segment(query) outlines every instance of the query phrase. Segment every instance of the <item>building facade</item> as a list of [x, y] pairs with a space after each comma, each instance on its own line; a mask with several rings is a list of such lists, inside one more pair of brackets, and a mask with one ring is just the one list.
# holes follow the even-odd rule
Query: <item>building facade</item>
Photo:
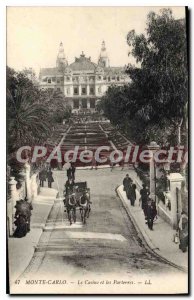
[[39, 87], [42, 89], [54, 89], [62, 92], [63, 93], [68, 104], [71, 105], [73, 113], [78, 113], [79, 111], [88, 110], [94, 112], [97, 103], [111, 85], [122, 85], [126, 84], [130, 81], [129, 77], [125, 72], [125, 67], [111, 67], [107, 53], [104, 40], [103, 42], [97, 64], [91, 61], [91, 57], [86, 57], [83, 51], [79, 58], [76, 57], [73, 63], [69, 64], [65, 56], [63, 44], [61, 42], [60, 44], [56, 62], [56, 67], [52, 68], [43, 68], [40, 70], [39, 81]]

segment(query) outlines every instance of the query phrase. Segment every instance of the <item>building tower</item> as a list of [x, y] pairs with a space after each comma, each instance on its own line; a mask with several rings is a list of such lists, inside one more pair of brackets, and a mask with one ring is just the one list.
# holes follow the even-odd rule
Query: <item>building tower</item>
[[103, 67], [109, 67], [109, 60], [106, 49], [105, 45], [105, 41], [103, 41], [102, 44], [101, 50], [98, 62], [99, 65]]
[[68, 63], [65, 56], [64, 51], [63, 43], [61, 42], [59, 47], [59, 51], [57, 57], [56, 63], [56, 67], [62, 69], [68, 65]]

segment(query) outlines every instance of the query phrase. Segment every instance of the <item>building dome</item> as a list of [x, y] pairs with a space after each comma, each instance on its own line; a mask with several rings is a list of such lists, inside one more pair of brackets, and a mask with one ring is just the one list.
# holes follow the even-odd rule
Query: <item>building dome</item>
[[83, 51], [79, 58], [75, 58], [75, 62], [69, 65], [70, 69], [74, 71], [83, 71], [81, 70], [86, 71], [94, 71], [96, 67], [96, 64], [92, 62], [91, 63], [91, 58], [89, 57], [90, 58], [85, 57], [85, 53], [84, 55]]

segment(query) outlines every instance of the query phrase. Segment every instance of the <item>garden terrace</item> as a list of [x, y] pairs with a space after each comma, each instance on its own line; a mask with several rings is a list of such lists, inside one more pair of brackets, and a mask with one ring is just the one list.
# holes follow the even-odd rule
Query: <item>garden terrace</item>
[[126, 149], [127, 146], [131, 144], [124, 136], [119, 133], [121, 132], [115, 131], [111, 131], [108, 135], [109, 140], [111, 140], [116, 147], [118, 149], [122, 149], [120, 150]]

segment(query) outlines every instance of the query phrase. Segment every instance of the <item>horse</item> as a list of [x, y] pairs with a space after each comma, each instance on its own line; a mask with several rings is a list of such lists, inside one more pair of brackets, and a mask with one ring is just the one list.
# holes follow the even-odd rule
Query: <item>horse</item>
[[65, 204], [68, 217], [68, 219], [70, 223], [71, 226], [73, 222], [76, 223], [76, 206], [77, 202], [75, 198], [75, 193], [70, 193], [68, 194], [67, 194], [65, 198], [65, 203], [63, 204]]
[[85, 192], [84, 193], [80, 198], [79, 201], [80, 209], [81, 219], [84, 225], [85, 223], [86, 225], [86, 218], [89, 218], [89, 214], [91, 210], [90, 204], [91, 202], [90, 203], [90, 198], [89, 193]]

